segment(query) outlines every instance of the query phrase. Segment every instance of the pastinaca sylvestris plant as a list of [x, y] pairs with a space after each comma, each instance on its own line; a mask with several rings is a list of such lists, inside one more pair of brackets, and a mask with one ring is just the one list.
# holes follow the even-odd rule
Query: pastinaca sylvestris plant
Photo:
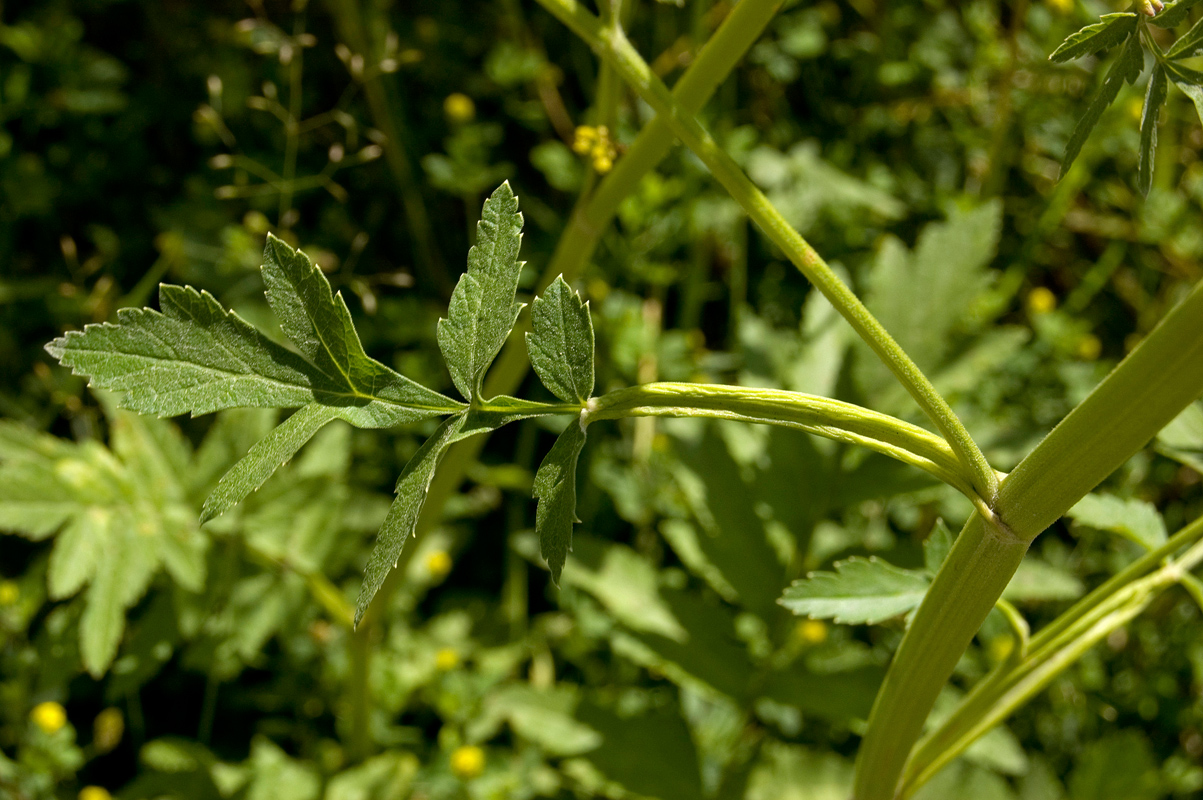
[[[453, 443], [521, 419], [546, 415], [573, 416], [535, 475], [536, 527], [543, 557], [557, 582], [570, 548], [575, 512], [575, 468], [590, 423], [631, 416], [694, 416], [778, 425], [860, 445], [924, 470], [965, 494], [976, 509], [945, 556], [933, 558], [932, 582], [860, 567], [791, 589], [785, 600], [801, 612], [849, 618], [838, 604], [814, 605], [828, 584], [900, 580], [920, 602], [876, 700], [859, 754], [855, 790], [857, 800], [878, 800], [911, 793], [947, 761], [1036, 691], [1104, 632], [1134, 615], [1165, 585], [1190, 581], [1203, 525], [1193, 524], [1076, 605], [1024, 646], [971, 694], [958, 712], [911, 754], [934, 700], [989, 611], [999, 605], [1026, 642], [1026, 622], [1000, 598], [1031, 542], [1203, 392], [1203, 286], [1196, 286], [1143, 342], [1007, 476], [996, 472], [951, 408], [887, 331], [653, 73], [623, 35], [618, 14], [605, 23], [571, 0], [538, 0], [585, 41], [659, 115], [657, 121], [692, 150], [766, 234], [846, 319], [906, 388], [940, 433], [852, 404], [801, 393], [720, 385], [655, 383], [594, 396], [594, 340], [589, 308], [561, 276], [532, 301], [526, 343], [531, 365], [558, 404], [484, 395], [485, 375], [511, 333], [524, 306], [517, 300], [522, 217], [508, 183], [485, 201], [476, 241], [436, 336], [461, 401], [423, 387], [366, 355], [342, 298], [308, 257], [269, 235], [262, 268], [269, 302], [292, 348], [276, 343], [202, 291], [164, 285], [159, 310], [123, 309], [116, 322], [90, 326], [49, 343], [51, 354], [99, 387], [116, 390], [131, 410], [164, 416], [250, 406], [298, 409], [226, 473], [204, 506], [204, 520], [224, 513], [256, 489], [324, 425], [338, 418], [361, 428], [381, 428], [441, 417], [442, 423], [406, 465], [397, 481], [397, 493], [368, 564], [355, 618], [361, 619], [413, 531], [440, 458]], [[1144, 21], [1125, 18], [1076, 34], [1058, 54], [1067, 58], [1121, 44], [1127, 53], [1144, 41]], [[1108, 78], [1101, 96], [1113, 99], [1122, 79], [1135, 79], [1135, 56], [1120, 54], [1133, 63]], [[1160, 13], [1183, 21], [1193, 1], [1183, 0]], [[1171, 65], [1159, 61], [1160, 75], [1161, 96]], [[745, 0], [740, 6], [774, 7], [772, 0]]]

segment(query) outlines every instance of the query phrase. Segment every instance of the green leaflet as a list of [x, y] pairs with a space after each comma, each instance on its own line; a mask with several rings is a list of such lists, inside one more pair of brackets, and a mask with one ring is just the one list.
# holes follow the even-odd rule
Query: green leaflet
[[1130, 12], [1104, 14], [1099, 22], [1085, 27], [1070, 35], [1048, 58], [1054, 62], [1063, 62], [1113, 47], [1121, 43], [1137, 28], [1137, 14]]
[[1123, 499], [1110, 495], [1092, 494], [1085, 496], [1066, 513], [1079, 524], [1120, 535], [1148, 549], [1155, 549], [1167, 540], [1166, 524], [1151, 503], [1135, 499]]
[[447, 317], [438, 321], [437, 339], [454, 383], [464, 397], [470, 401], [479, 397], [484, 374], [500, 350], [515, 323], [522, 304], [516, 302], [515, 297], [522, 264], [517, 258], [521, 241], [522, 215], [517, 211], [518, 202], [507, 181], [497, 188], [485, 202], [477, 230], [477, 243], [469, 250], [467, 271], [462, 275], [452, 295]]
[[340, 417], [359, 427], [385, 427], [454, 412], [459, 407], [455, 402], [406, 378], [366, 355], [341, 294], [333, 292], [323, 273], [306, 255], [269, 234], [264, 255], [263, 275], [267, 288], [267, 297], [286, 335], [318, 370], [321, 379], [314, 380], [316, 401], [340, 407]]
[[[840, 624], [874, 624], [913, 611], [924, 598], [932, 577], [951, 543], [951, 536], [941, 522], [924, 544], [925, 570], [902, 569], [875, 557], [865, 558], [855, 557], [834, 564], [835, 572], [815, 572], [789, 586], [778, 602], [797, 614], [818, 618], [829, 618]], [[1022, 563], [1003, 593], [1004, 598], [1017, 602], [1033, 602], [1074, 599], [1083, 593], [1084, 587], [1073, 574], [1029, 555]]]
[[567, 554], [571, 549], [572, 527], [574, 522], [580, 522], [576, 517], [576, 468], [579, 455], [586, 440], [586, 432], [578, 421], [572, 421], [558, 438], [538, 469], [534, 481], [534, 495], [538, 500], [536, 515], [536, 529], [539, 539], [541, 554], [548, 564], [553, 581], [558, 585]]
[[286, 462], [325, 425], [339, 415], [336, 409], [312, 402], [300, 409], [251, 448], [247, 454], [225, 473], [204, 503], [201, 516], [202, 523], [224, 513], [260, 487], [280, 466]]
[[1178, 0], [1178, 2], [1167, 5], [1162, 12], [1150, 19], [1150, 23], [1166, 28], [1175, 28], [1185, 20], [1189, 12], [1201, 0]]
[[580, 296], [568, 286], [561, 275], [533, 302], [531, 314], [533, 330], [525, 335], [531, 364], [545, 386], [557, 397], [565, 402], [584, 404], [592, 394], [594, 383], [594, 333], [588, 304], [581, 301]]
[[1188, 58], [1198, 55], [1203, 46], [1203, 20], [1200, 20], [1185, 34], [1177, 39], [1165, 54], [1167, 59], [1177, 59]]
[[116, 322], [86, 326], [82, 332], [72, 331], [45, 346], [48, 352], [76, 373], [88, 376], [92, 385], [125, 393], [121, 405], [134, 411], [161, 416], [173, 416], [189, 412], [196, 416], [235, 406], [294, 407], [314, 400], [309, 368], [302, 358], [269, 340], [234, 313], [225, 311], [212, 295], [186, 287], [163, 285], [160, 289], [161, 314], [149, 309], [119, 309]]
[[1115, 100], [1124, 82], [1134, 83], [1143, 69], [1143, 52], [1137, 35], [1130, 35], [1118, 58], [1109, 71], [1098, 94], [1088, 107], [1086, 112], [1076, 125], [1068, 143], [1062, 161], [1061, 176], [1063, 177], [1078, 155], [1084, 142], [1100, 119], [1104, 110]]
[[1181, 91], [1185, 93], [1192, 101], [1201, 120], [1203, 120], [1203, 74], [1195, 70], [1185, 67], [1180, 64], [1166, 62], [1165, 67], [1169, 77]]
[[835, 564], [835, 572], [813, 572], [805, 579], [796, 581], [786, 589], [779, 602], [796, 614], [819, 618], [830, 618], [840, 624], [874, 624], [905, 613], [918, 606], [926, 593], [929, 581], [924, 573], [898, 568], [876, 557], [864, 558], [855, 557]]
[[404, 545], [415, 528], [437, 465], [448, 447], [455, 442], [466, 421], [466, 414], [459, 414], [446, 420], [411, 458], [402, 471], [396, 486], [396, 497], [380, 530], [377, 541], [366, 566], [364, 581], [357, 604], [355, 619], [356, 626], [390, 571], [395, 567]]
[[[71, 332], [47, 345], [46, 350], [75, 372], [90, 377], [91, 385], [123, 392], [122, 406], [139, 412], [168, 417], [190, 412], [193, 416], [233, 407], [296, 407], [315, 402], [339, 408], [339, 416], [361, 427], [384, 427], [453, 412], [463, 406], [409, 380], [365, 356], [352, 329], [348, 352], [360, 354], [343, 360], [354, 365], [349, 377], [323, 363], [334, 362], [305, 339], [303, 326], [294, 318], [283, 327], [302, 340], [296, 345], [316, 360], [314, 364], [266, 338], [234, 313], [225, 310], [212, 295], [187, 287], [164, 285], [160, 289], [161, 313], [148, 309], [121, 309], [117, 322], [86, 326], [82, 332]], [[299, 295], [286, 303], [282, 274], [296, 274], [309, 259], [273, 238], [266, 247], [264, 274], [274, 294], [276, 313], [296, 317], [298, 308], [309, 308]], [[317, 293], [312, 284], [319, 283], [332, 307], [347, 310], [339, 297], [336, 303], [321, 271], [311, 265], [308, 282], [297, 280], [309, 296]], [[291, 264], [287, 272], [277, 265], [281, 259]], [[294, 254], [291, 261], [280, 256], [283, 251]]]
[[1143, 107], [1141, 120], [1138, 177], [1138, 189], [1143, 195], [1147, 195], [1151, 185], [1154, 158], [1157, 145], [1157, 127], [1159, 114], [1166, 99], [1168, 83], [1165, 69], [1159, 62], [1154, 68], [1148, 86]]

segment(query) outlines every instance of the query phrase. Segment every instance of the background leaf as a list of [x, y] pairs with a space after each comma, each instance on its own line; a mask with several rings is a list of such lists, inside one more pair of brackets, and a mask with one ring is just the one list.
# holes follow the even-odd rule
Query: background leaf
[[841, 624], [875, 624], [910, 611], [922, 601], [930, 582], [924, 574], [896, 567], [876, 557], [865, 558], [855, 557], [835, 564], [835, 572], [813, 572], [804, 579], [796, 581], [786, 589], [779, 602], [794, 613], [820, 619], [829, 618]]

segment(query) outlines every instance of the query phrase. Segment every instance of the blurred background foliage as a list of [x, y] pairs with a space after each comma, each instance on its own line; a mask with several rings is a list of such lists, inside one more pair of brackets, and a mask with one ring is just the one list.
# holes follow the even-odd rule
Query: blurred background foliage
[[[348, 621], [373, 533], [386, 512], [395, 476], [429, 430], [325, 431], [244, 506], [200, 529], [198, 507], [218, 476], [274, 423], [264, 410], [164, 421], [127, 414], [52, 363], [40, 346], [62, 332], [150, 302], [161, 279], [205, 288], [259, 326], [271, 326], [257, 267], [269, 229], [310, 253], [348, 299], [369, 352], [430, 387], [451, 388], [432, 337], [468, 248], [484, 193], [509, 178], [526, 214], [524, 291], [532, 291], [575, 203], [650, 119], [647, 108], [622, 91], [600, 92], [597, 60], [536, 5], [520, 1], [12, 0], [0, 6], [0, 408], [0, 767], [0, 798], [630, 798], [844, 798], [862, 725], [904, 621], [868, 628], [795, 618], [775, 602], [790, 580], [853, 555], [879, 555], [902, 567], [923, 567], [922, 541], [941, 518], [955, 529], [971, 509], [957, 493], [887, 459], [789, 431], [647, 419], [595, 426], [583, 456], [576, 545], [558, 590], [547, 578], [533, 534], [532, 472], [555, 433], [535, 419], [502, 430], [461, 468], [370, 622], [353, 633]], [[701, 115], [708, 127], [815, 247], [842, 270], [960, 413], [998, 468], [1012, 467], [1199, 278], [1203, 242], [1203, 128], [1187, 97], [1169, 93], [1149, 198], [1134, 190], [1142, 85], [1124, 88], [1064, 180], [1056, 181], [1064, 144], [1100, 80], [1093, 59], [1053, 66], [1046, 57], [1069, 32], [1120, 6], [1093, 0], [824, 0], [788, 3]], [[904, 392], [686, 152], [677, 150], [627, 198], [580, 281], [598, 328], [599, 391], [654, 379], [735, 382], [828, 394], [915, 419]], [[1084, 657], [1032, 703], [943, 772], [922, 796], [1092, 800], [1198, 796], [1203, 789], [1203, 615], [1178, 589]], [[1106, 484], [1135, 518], [1174, 530], [1203, 512], [1203, 408], [1196, 404]], [[1142, 551], [1130, 529], [1078, 517], [1043, 534], [1031, 555], [1042, 579], [1015, 599], [1036, 628]], [[672, 82], [731, 7], [727, 0], [633, 1], [627, 29], [656, 71]], [[943, 708], [1011, 650], [1009, 628], [992, 616], [959, 667]]]

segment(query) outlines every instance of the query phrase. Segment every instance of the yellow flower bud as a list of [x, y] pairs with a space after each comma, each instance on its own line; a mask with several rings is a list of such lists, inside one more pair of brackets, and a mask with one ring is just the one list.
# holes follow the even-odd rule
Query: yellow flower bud
[[437, 579], [445, 576], [450, 572], [452, 565], [452, 560], [450, 556], [446, 551], [440, 550], [436, 550], [428, 555], [425, 561], [425, 565], [431, 576]]
[[450, 759], [451, 770], [459, 777], [463, 779], [471, 779], [477, 777], [483, 772], [485, 764], [485, 754], [480, 747], [473, 745], [463, 745], [452, 752]]
[[65, 726], [67, 719], [65, 709], [58, 702], [46, 701], [35, 706], [31, 712], [30, 717], [34, 724], [46, 734], [54, 734]]
[[107, 790], [102, 787], [93, 785], [89, 785], [80, 790], [78, 796], [78, 800], [112, 800], [112, 796]]
[[807, 644], [814, 645], [823, 643], [828, 638], [828, 625], [821, 620], [807, 619], [799, 622], [796, 628], [795, 633], [798, 639]]
[[464, 123], [472, 120], [475, 115], [475, 108], [473, 100], [464, 94], [458, 92], [447, 96], [444, 101], [444, 112], [448, 119], [455, 123]]
[[590, 126], [578, 126], [575, 131], [574, 140], [572, 148], [578, 155], [585, 155], [591, 152], [598, 141], [598, 130]]
[[446, 672], [454, 669], [460, 665], [460, 657], [456, 650], [449, 648], [441, 648], [436, 655], [436, 666], [438, 670]]
[[1098, 359], [1101, 353], [1102, 346], [1098, 337], [1092, 334], [1085, 334], [1078, 342], [1076, 348], [1078, 357], [1084, 360], [1091, 361]]
[[1057, 299], [1051, 290], [1044, 287], [1036, 287], [1029, 292], [1027, 299], [1027, 307], [1030, 313], [1035, 314], [1042, 314], [1050, 312], [1056, 308], [1057, 303]]

